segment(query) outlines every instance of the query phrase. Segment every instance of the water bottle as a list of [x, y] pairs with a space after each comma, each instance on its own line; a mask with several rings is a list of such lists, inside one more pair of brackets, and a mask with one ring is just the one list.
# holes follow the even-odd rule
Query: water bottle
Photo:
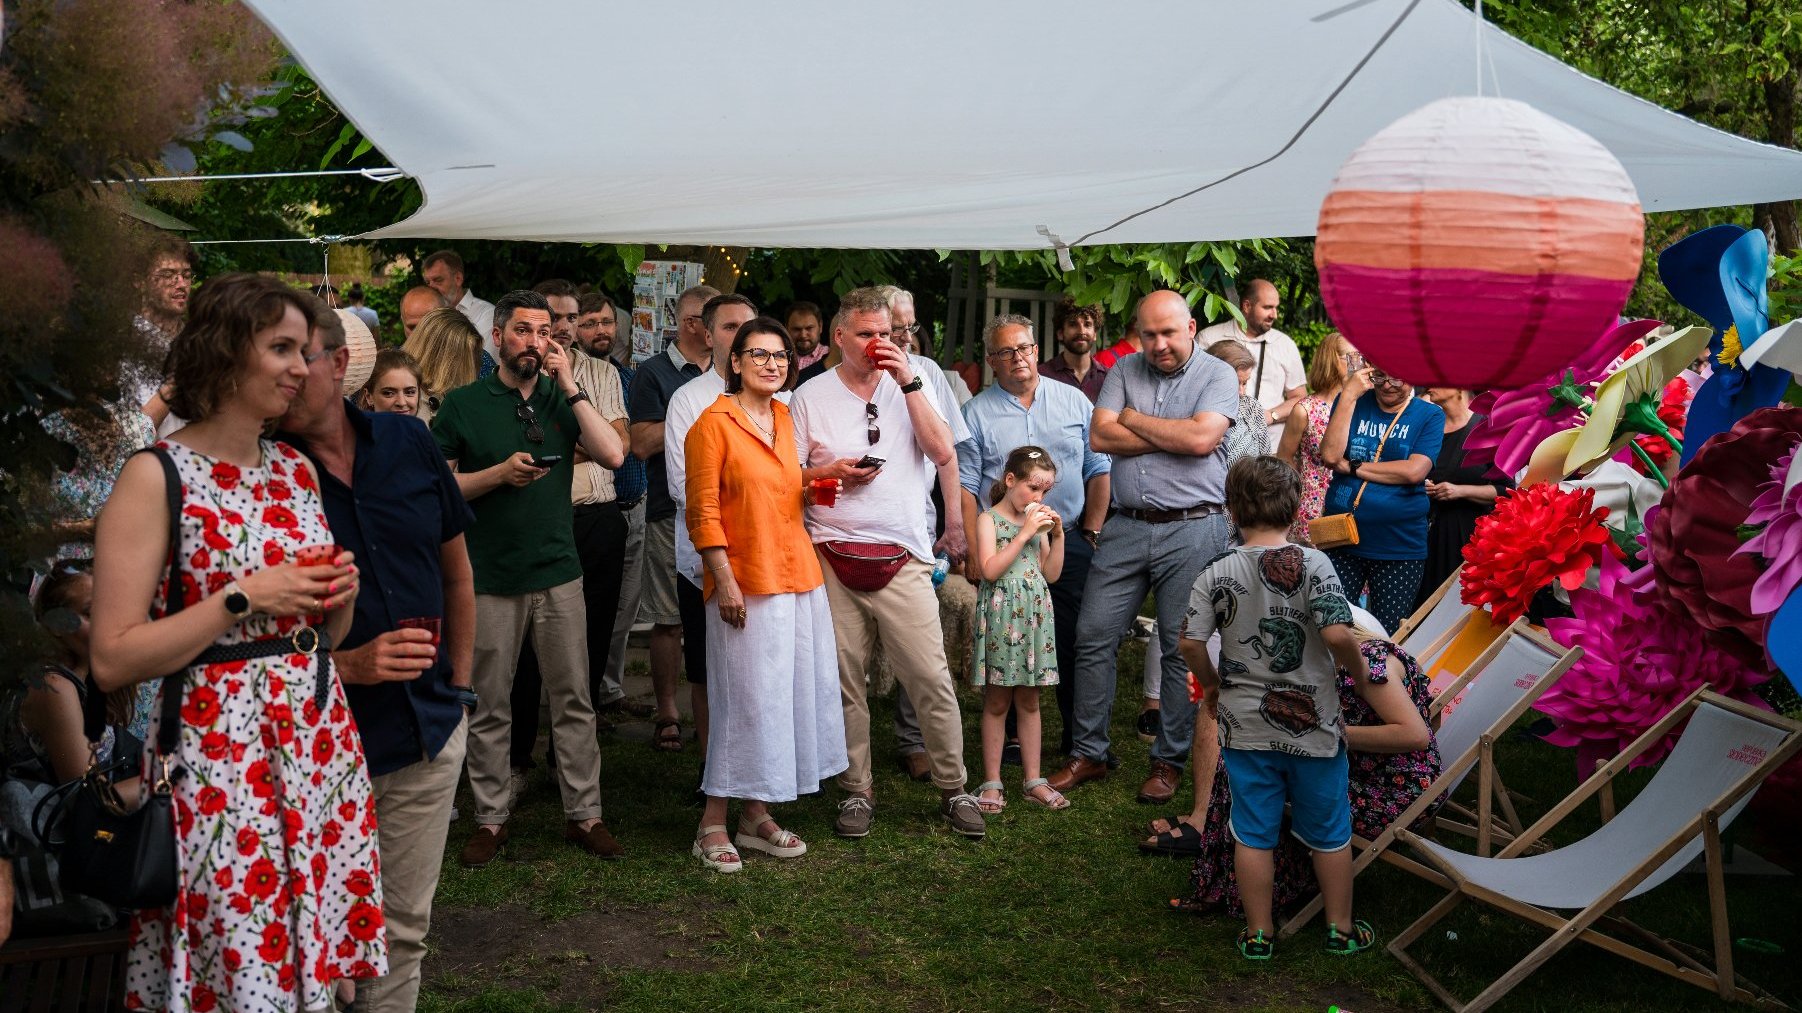
[[950, 568], [950, 561], [947, 553], [941, 552], [935, 557], [935, 563], [932, 573], [932, 583], [936, 587], [942, 584], [948, 575]]

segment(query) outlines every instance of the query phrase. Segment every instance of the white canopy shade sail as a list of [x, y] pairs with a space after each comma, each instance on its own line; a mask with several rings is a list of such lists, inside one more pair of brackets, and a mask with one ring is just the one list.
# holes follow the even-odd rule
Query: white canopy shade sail
[[1802, 154], [1718, 132], [1596, 81], [1486, 25], [1452, 0], [1189, 0], [927, 0], [887, 7], [823, 0], [754, 3], [696, 0], [675, 4], [516, 0], [248, 0], [363, 133], [425, 189], [425, 207], [375, 236], [808, 247], [1025, 249], [1050, 245], [1040, 228], [1066, 242], [1164, 242], [1309, 235], [1336, 168], [1368, 135], [1433, 99], [1478, 91], [1478, 36], [1484, 41], [1484, 93], [1523, 100], [1596, 137], [1626, 165], [1647, 211], [1744, 204], [1802, 197]]

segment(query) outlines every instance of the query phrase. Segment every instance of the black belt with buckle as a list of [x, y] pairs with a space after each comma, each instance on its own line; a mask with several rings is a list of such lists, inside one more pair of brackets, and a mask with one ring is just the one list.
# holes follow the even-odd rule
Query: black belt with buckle
[[628, 500], [620, 500], [616, 499], [616, 503], [622, 512], [628, 511], [643, 503], [646, 497], [644, 493], [642, 493], [635, 498]]
[[320, 710], [324, 710], [329, 691], [331, 640], [321, 627], [301, 626], [289, 634], [275, 637], [227, 645], [216, 645], [205, 650], [196, 658], [194, 664], [205, 665], [248, 660], [272, 656], [298, 654], [315, 657], [317, 661], [315, 696], [315, 704]]
[[1142, 522], [1155, 524], [1170, 523], [1205, 517], [1224, 513], [1224, 508], [1219, 504], [1202, 504], [1188, 508], [1164, 510], [1120, 507], [1117, 511], [1119, 515]]

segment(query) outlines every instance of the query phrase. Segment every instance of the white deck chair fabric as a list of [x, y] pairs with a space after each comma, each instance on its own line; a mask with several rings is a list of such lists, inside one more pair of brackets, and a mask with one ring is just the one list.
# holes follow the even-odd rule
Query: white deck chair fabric
[[[1740, 716], [1704, 701], [1690, 719], [1675, 748], [1646, 787], [1616, 817], [1579, 842], [1539, 855], [1501, 859], [1472, 856], [1424, 840], [1418, 844], [1473, 885], [1541, 908], [1582, 909], [1595, 902], [1630, 870], [1641, 864], [1785, 740], [1786, 731]], [[1688, 843], [1625, 896], [1632, 897], [1655, 888], [1687, 865], [1705, 846], [1698, 833]], [[1753, 797], [1749, 792], [1721, 816], [1720, 824], [1724, 829]]]
[[[1506, 639], [1498, 654], [1467, 685], [1454, 708], [1446, 715], [1436, 736], [1441, 756], [1449, 762], [1475, 747], [1484, 733], [1517, 702], [1536, 687], [1539, 681], [1560, 657], [1529, 637], [1506, 635]], [[1455, 791], [1462, 778], [1449, 787]]]
[[[1423, 651], [1443, 634], [1449, 630], [1475, 607], [1462, 603], [1455, 587], [1447, 591], [1414, 629], [1410, 631], [1403, 646], [1412, 646], [1415, 650]], [[1426, 659], [1417, 657], [1424, 670], [1428, 665]]]

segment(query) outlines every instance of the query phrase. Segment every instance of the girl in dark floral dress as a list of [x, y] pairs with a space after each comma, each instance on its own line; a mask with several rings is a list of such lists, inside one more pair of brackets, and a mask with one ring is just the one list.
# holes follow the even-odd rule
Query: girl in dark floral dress
[[[1353, 677], [1341, 668], [1337, 676], [1350, 764], [1350, 802], [1354, 834], [1367, 840], [1378, 836], [1433, 783], [1442, 766], [1435, 741], [1422, 751], [1382, 752], [1385, 723], [1370, 702], [1356, 692]], [[1199, 850], [1190, 873], [1191, 896], [1170, 901], [1172, 908], [1199, 913], [1223, 912], [1238, 917], [1243, 915], [1233, 869], [1233, 842], [1227, 827], [1231, 799], [1223, 765], [1216, 765], [1206, 820], [1200, 831]], [[1396, 678], [1425, 721], [1431, 700], [1427, 680], [1412, 657], [1390, 642], [1360, 632], [1362, 653], [1368, 664], [1371, 684], [1385, 684]], [[1287, 835], [1276, 852], [1274, 907], [1277, 911], [1293, 905], [1317, 892], [1307, 849]]]

